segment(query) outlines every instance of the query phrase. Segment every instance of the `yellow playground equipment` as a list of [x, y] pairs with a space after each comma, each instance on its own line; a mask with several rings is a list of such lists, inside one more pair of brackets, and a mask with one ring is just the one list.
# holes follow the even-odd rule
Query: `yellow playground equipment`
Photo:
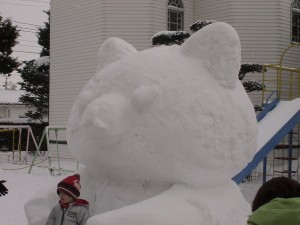
[[[283, 66], [283, 61], [284, 57], [289, 50], [294, 47], [300, 46], [300, 43], [292, 43], [284, 50], [280, 57], [279, 64], [263, 64], [264, 69], [262, 82], [265, 88], [262, 92], [262, 100], [263, 102], [268, 95], [275, 90], [277, 91], [279, 99], [282, 100], [291, 100], [300, 97], [300, 68], [295, 68]], [[275, 68], [275, 73], [265, 72], [270, 70]]]
[[[19, 158], [19, 161], [21, 161], [21, 156], [22, 134], [23, 132], [27, 132], [26, 139], [26, 148], [25, 150], [27, 155], [29, 148], [29, 144], [30, 138], [31, 138], [34, 144], [36, 149], [37, 149], [37, 143], [33, 134], [31, 127], [28, 125], [18, 126], [20, 125], [0, 125], [0, 135], [1, 141], [5, 142], [4, 141], [4, 138], [1, 138], [1, 136], [5, 136], [3, 134], [11, 133], [11, 138], [12, 159], [16, 159], [14, 158], [17, 157]], [[16, 143], [16, 137], [18, 137], [17, 145]], [[3, 148], [5, 148], [3, 144], [2, 146], [3, 150], [6, 150]], [[16, 155], [17, 153], [18, 155], [18, 156]], [[5, 146], [8, 147], [10, 146]]]
[[[262, 92], [262, 103], [265, 104], [265, 100], [272, 92], [276, 91], [278, 99], [281, 101], [290, 101], [300, 97], [300, 67], [292, 67], [284, 66], [283, 60], [287, 53], [290, 49], [296, 47], [300, 47], [300, 43], [291, 43], [282, 53], [278, 64], [264, 64], [263, 77], [262, 82], [265, 88]], [[299, 180], [300, 156], [300, 124], [298, 123], [276, 146], [273, 150], [273, 154], [269, 156], [271, 160], [270, 161], [270, 168], [272, 168], [273, 176], [287, 176], [292, 177], [297, 180]], [[291, 54], [290, 56], [294, 57], [294, 59], [298, 60], [297, 56], [300, 55], [294, 52], [295, 55]]]

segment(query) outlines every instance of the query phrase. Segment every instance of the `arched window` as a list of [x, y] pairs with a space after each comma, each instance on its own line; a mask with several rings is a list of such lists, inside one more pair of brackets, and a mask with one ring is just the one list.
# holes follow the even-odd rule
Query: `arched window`
[[183, 9], [183, 5], [181, 1], [179, 0], [168, 0], [168, 30], [172, 31], [176, 31], [183, 30], [183, 15], [184, 17]]
[[292, 36], [291, 38], [292, 42], [300, 42], [300, 0], [294, 0], [292, 3], [291, 7], [292, 13], [291, 12], [292, 16], [291, 20], [292, 24], [291, 29], [292, 30], [291, 35]]

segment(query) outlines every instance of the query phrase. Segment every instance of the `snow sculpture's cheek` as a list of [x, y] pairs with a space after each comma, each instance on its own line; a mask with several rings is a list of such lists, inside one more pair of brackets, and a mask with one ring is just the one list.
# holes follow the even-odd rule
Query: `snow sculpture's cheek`
[[117, 93], [111, 93], [102, 96], [89, 104], [83, 113], [80, 125], [81, 134], [91, 139], [93, 143], [99, 147], [105, 147], [110, 146], [116, 144], [120, 142], [125, 133], [128, 128], [129, 116], [129, 101], [124, 97]]
[[134, 108], [138, 110], [140, 112], [144, 112], [154, 103], [158, 96], [158, 91], [156, 88], [146, 85], [142, 85], [134, 91], [132, 95], [131, 102]]

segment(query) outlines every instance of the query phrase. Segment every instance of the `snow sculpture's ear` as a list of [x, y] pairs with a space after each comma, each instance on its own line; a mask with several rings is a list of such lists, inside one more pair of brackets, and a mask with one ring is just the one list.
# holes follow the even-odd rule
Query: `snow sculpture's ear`
[[241, 54], [241, 50], [239, 37], [237, 33], [230, 25], [221, 22], [217, 22], [209, 25], [203, 28], [194, 34], [180, 47], [180, 51], [185, 55], [195, 58], [209, 71], [211, 75], [215, 77], [216, 81], [221, 85], [228, 88], [233, 88], [237, 84], [238, 78], [238, 73], [240, 69]]
[[97, 73], [101, 70], [106, 66], [118, 60], [127, 55], [133, 54], [137, 52], [137, 50], [131, 45], [125, 41], [121, 39], [113, 37], [112, 37], [103, 42], [103, 43], [100, 48], [97, 55], [97, 64], [98, 62], [97, 69]]
[[131, 101], [133, 106], [138, 110], [141, 112], [143, 112], [151, 106], [157, 97], [158, 95], [158, 90], [157, 90], [153, 87], [151, 87], [147, 85], [143, 85], [135, 90], [132, 95]]

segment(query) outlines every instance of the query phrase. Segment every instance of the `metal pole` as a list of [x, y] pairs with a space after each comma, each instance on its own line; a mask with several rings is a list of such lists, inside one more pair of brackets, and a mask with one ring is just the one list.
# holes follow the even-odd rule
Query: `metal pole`
[[61, 169], [60, 164], [59, 152], [58, 147], [58, 139], [57, 141], [58, 132], [56, 128], [55, 130], [56, 143], [56, 147], [58, 158], [58, 163], [59, 169]]
[[292, 154], [292, 144], [293, 140], [292, 139], [293, 135], [293, 131], [292, 131], [288, 133], [288, 146], [289, 144], [288, 151], [288, 177], [291, 178], [292, 178], [292, 159], [293, 161]]
[[283, 52], [280, 58], [279, 65], [280, 66], [279, 69], [279, 75], [280, 79], [279, 86], [279, 98], [281, 95], [281, 85], [280, 81], [281, 83], [282, 71], [282, 66], [283, 58], [287, 51], [291, 48], [295, 46], [300, 46], [300, 43], [293, 43], [287, 47]]
[[27, 137], [26, 150], [26, 157], [27, 157], [29, 145], [29, 143], [30, 131], [28, 127], [27, 130]]
[[21, 142], [22, 128], [19, 128], [18, 131], [19, 131], [19, 135], [18, 148], [19, 157], [19, 161], [21, 161]]
[[263, 162], [263, 184], [266, 183], [266, 179], [267, 173], [266, 175], [267, 171], [267, 157], [264, 157]]
[[43, 134], [40, 140], [39, 145], [37, 149], [37, 151], [34, 156], [34, 157], [30, 166], [30, 168], [28, 172], [28, 174], [30, 174], [33, 166], [34, 166], [34, 165], [37, 155], [40, 151], [39, 151], [41, 147], [44, 137], [46, 133], [46, 128], [43, 132]]
[[13, 142], [12, 147], [13, 157], [13, 161], [14, 159], [14, 150], [15, 142], [14, 144], [15, 136], [15, 130], [13, 130], [13, 138], [12, 142]]

